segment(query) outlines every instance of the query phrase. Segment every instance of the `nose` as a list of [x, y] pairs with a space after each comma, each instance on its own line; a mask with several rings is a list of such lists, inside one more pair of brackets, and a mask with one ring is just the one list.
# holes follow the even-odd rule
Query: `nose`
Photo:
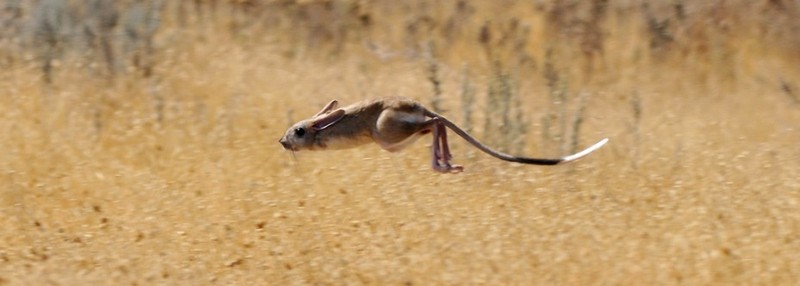
[[279, 142], [283, 147], [285, 149], [290, 149], [289, 143], [283, 138], [279, 140]]

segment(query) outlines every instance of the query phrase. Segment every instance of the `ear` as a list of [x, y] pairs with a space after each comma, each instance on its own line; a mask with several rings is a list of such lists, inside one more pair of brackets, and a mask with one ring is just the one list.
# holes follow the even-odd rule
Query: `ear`
[[333, 100], [327, 104], [324, 108], [312, 117], [316, 117], [320, 116], [329, 112], [338, 106], [338, 102], [337, 100]]
[[343, 118], [346, 112], [342, 109], [338, 109], [332, 112], [331, 112], [313, 120], [312, 127], [317, 131], [325, 129], [331, 126]]

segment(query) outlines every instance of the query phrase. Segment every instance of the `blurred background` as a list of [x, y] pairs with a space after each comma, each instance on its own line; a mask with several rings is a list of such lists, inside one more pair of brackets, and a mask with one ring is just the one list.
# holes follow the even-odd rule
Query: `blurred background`
[[[0, 10], [0, 284], [383, 284], [796, 284], [799, 280], [800, 216], [800, 2], [788, 0], [721, 0], [451, 1], [67, 0], [6, 0]], [[341, 151], [290, 154], [276, 142], [290, 124], [311, 115], [333, 98], [347, 104], [363, 99], [397, 95], [413, 98], [450, 118], [488, 144], [509, 153], [553, 158], [580, 150], [607, 136], [610, 144], [575, 164], [554, 168], [515, 165], [493, 159], [453, 139], [455, 162], [466, 166], [464, 174], [444, 175], [431, 171], [427, 139], [400, 153], [387, 153], [373, 146]]]

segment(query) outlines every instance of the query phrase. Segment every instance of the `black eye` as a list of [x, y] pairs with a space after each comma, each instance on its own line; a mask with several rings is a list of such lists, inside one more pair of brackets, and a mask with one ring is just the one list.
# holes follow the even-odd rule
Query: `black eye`
[[295, 132], [296, 136], [301, 137], [305, 134], [305, 129], [303, 128], [298, 128], [294, 130], [296, 131]]

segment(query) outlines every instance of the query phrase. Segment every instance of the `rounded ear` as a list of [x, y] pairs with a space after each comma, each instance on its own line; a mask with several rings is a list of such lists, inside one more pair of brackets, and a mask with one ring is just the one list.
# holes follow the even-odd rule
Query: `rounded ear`
[[332, 112], [331, 112], [313, 120], [312, 127], [317, 131], [325, 129], [331, 126], [343, 118], [346, 112], [342, 109], [338, 109]]
[[333, 100], [327, 104], [324, 108], [312, 117], [317, 117], [327, 113], [338, 106], [338, 102], [337, 100]]

